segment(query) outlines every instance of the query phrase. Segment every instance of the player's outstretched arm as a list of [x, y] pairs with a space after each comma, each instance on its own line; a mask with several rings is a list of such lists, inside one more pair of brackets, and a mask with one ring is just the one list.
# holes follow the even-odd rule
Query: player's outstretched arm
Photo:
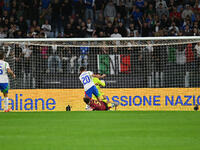
[[15, 78], [15, 75], [13, 71], [9, 68], [7, 68], [7, 72], [12, 75], [13, 78]]
[[104, 80], [99, 80], [98, 84], [103, 87], [107, 86], [106, 85]]
[[101, 75], [97, 74], [93, 74], [92, 77], [101, 78], [103, 78], [107, 76], [105, 74]]
[[[98, 86], [104, 87], [106, 86], [105, 83], [105, 81], [103, 80], [99, 80], [98, 78], [98, 81], [94, 84]], [[101, 87], [99, 87], [99, 88], [100, 88]]]

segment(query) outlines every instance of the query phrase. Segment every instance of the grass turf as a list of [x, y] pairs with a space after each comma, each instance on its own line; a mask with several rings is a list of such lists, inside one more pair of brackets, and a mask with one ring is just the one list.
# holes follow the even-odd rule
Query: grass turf
[[77, 149], [84, 150], [120, 150], [124, 149], [145, 150], [184, 150], [199, 149], [200, 139], [199, 129], [200, 125], [200, 112], [150, 112], [146, 111], [138, 112], [122, 112], [119, 111], [115, 112], [44, 112], [22, 113], [0, 113], [0, 149], [4, 150], [73, 150]]

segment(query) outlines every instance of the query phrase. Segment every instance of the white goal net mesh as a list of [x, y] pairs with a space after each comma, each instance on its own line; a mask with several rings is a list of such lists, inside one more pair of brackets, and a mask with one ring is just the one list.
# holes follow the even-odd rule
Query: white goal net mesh
[[33, 39], [29, 40], [27, 39], [1, 40], [0, 50], [5, 52], [6, 56], [6, 60], [10, 63], [11, 68], [16, 72], [16, 80], [11, 79], [10, 87], [14, 89], [33, 89], [66, 88], [83, 88], [78, 78], [80, 65], [95, 73], [103, 74], [107, 75], [105, 79], [106, 83], [106, 88], [149, 88], [172, 87], [200, 87], [200, 78], [199, 74], [200, 68], [200, 38], [190, 37], [179, 37], [177, 38], [135, 38], [109, 39], [111, 38], [97, 39]]

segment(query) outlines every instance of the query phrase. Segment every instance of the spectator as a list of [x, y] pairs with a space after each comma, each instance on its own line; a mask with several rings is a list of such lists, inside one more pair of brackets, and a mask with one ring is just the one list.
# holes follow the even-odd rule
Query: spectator
[[177, 2], [174, 1], [174, 0], [171, 0], [167, 1], [168, 3], [167, 5], [168, 7], [169, 12], [171, 12], [175, 10], [173, 9], [177, 7]]
[[[168, 31], [169, 35], [181, 35], [183, 30], [183, 34], [190, 34], [185, 32], [186, 25], [189, 25], [190, 33], [192, 35], [198, 35], [198, 29], [200, 29], [200, 16], [199, 12], [200, 8], [199, 1], [189, 0], [180, 1], [174, 0], [157, 0], [153, 2], [149, 0], [113, 0], [108, 1], [102, 0], [61, 0], [63, 1], [55, 0], [37, 0], [21, 1], [17, 2], [16, 0], [5, 0], [9, 3], [0, 3], [0, 7], [2, 8], [0, 15], [0, 26], [4, 29], [1, 29], [5, 37], [43, 37], [43, 33], [48, 34], [45, 28], [41, 28], [48, 19], [51, 29], [52, 35], [46, 37], [59, 37], [63, 37], [64, 33], [64, 28], [69, 23], [71, 24], [71, 28], [73, 32], [73, 37], [88, 37], [87, 22], [82, 24], [82, 20], [85, 20], [83, 6], [85, 6], [87, 14], [90, 15], [90, 19], [96, 21], [94, 22], [93, 30], [98, 31], [88, 35], [93, 36], [99, 36], [101, 31], [101, 36], [109, 36], [113, 33], [107, 33], [107, 25], [110, 21], [113, 27], [119, 26], [119, 22], [123, 22], [123, 26], [128, 27], [132, 23], [134, 23], [134, 33], [127, 34], [126, 36], [138, 36], [142, 29], [138, 21], [140, 21], [142, 24], [147, 23], [149, 29], [154, 28], [155, 24], [159, 22], [159, 32], [155, 32], [156, 36], [161, 35], [168, 35], [167, 32], [172, 23], [173, 21], [180, 30], [177, 34], [177, 29]], [[90, 9], [92, 5], [92, 10], [95, 10], [95, 17], [91, 17]], [[128, 11], [132, 8], [132, 14]], [[154, 14], [156, 10], [158, 17]], [[106, 17], [104, 19], [103, 13]], [[30, 22], [37, 22], [35, 24]], [[117, 30], [121, 33], [120, 29]], [[186, 6], [184, 10], [183, 6]]]
[[11, 10], [14, 9], [18, 9], [19, 7], [17, 4], [16, 0], [13, 0], [11, 3]]
[[13, 49], [7, 44], [3, 44], [2, 47], [3, 52], [5, 53], [5, 57], [6, 59], [11, 56], [13, 52], [12, 53]]
[[145, 22], [148, 23], [149, 28], [152, 30], [153, 27], [155, 22], [154, 21], [151, 15], [149, 14], [146, 19]]
[[118, 30], [120, 35], [121, 33], [122, 37], [126, 37], [127, 35], [127, 31], [125, 27], [122, 22], [119, 22]]
[[140, 49], [142, 50], [138, 53], [140, 54], [139, 57], [139, 61], [141, 65], [141, 68], [144, 68], [144, 70], [141, 75], [144, 79], [144, 86], [147, 87], [148, 77], [151, 73], [152, 75], [153, 69], [153, 61], [152, 57], [153, 59], [153, 54], [154, 50], [150, 43], [151, 42], [146, 43], [149, 45], [143, 48]]
[[105, 38], [105, 33], [102, 31], [100, 31], [98, 35], [98, 36], [103, 38], [104, 36]]
[[85, 46], [88, 44], [85, 42], [84, 41], [82, 45], [84, 46], [80, 47], [80, 55], [78, 61], [79, 67], [84, 66], [86, 69], [88, 64], [88, 59], [89, 49], [90, 51], [89, 47]]
[[200, 28], [199, 24], [200, 25], [198, 21], [195, 21], [193, 27], [199, 29]]
[[3, 9], [9, 12], [10, 10], [10, 0], [4, 0], [4, 5]]
[[15, 24], [15, 20], [13, 16], [10, 16], [9, 21], [10, 25], [13, 24]]
[[43, 29], [45, 34], [45, 37], [52, 37], [51, 32], [51, 26], [48, 21], [49, 20], [45, 20], [45, 23], [42, 25], [41, 29]]
[[135, 0], [125, 0], [124, 4], [125, 2], [126, 13], [129, 15], [132, 10], [133, 2], [135, 2]]
[[59, 1], [60, 0], [54, 0], [54, 2], [52, 4], [52, 17], [51, 15], [52, 19], [52, 28], [55, 33], [55, 35], [56, 37], [59, 32], [63, 32], [63, 26], [61, 25], [62, 23], [61, 24], [61, 19], [60, 17], [61, 13], [60, 9], [61, 5]]
[[141, 23], [141, 36], [144, 37], [148, 37], [151, 33], [149, 32], [152, 32], [147, 23], [145, 21], [142, 25]]
[[127, 13], [126, 14], [126, 9], [124, 3], [120, 0], [119, 3], [120, 4], [116, 7], [117, 11], [117, 14], [120, 14], [120, 17], [125, 18]]
[[39, 16], [40, 17], [36, 19], [39, 23], [40, 21], [40, 24], [44, 23], [45, 19], [46, 20], [52, 21], [52, 10], [51, 5], [46, 9], [40, 9]]
[[138, 20], [139, 18], [140, 20], [143, 14], [140, 10], [139, 8], [135, 8], [137, 9], [133, 9], [132, 15], [133, 17], [133, 19], [136, 23]]
[[82, 22], [81, 25], [81, 27], [79, 35], [81, 37], [86, 37], [87, 33], [87, 28], [85, 22]]
[[32, 24], [31, 25], [30, 30], [32, 27], [33, 31], [36, 31], [39, 26], [36, 20], [33, 20]]
[[87, 37], [91, 37], [94, 30], [94, 26], [91, 19], [88, 19], [87, 22], [86, 27], [87, 25], [87, 30], [86, 28], [87, 32]]
[[74, 15], [79, 14], [80, 15], [82, 11], [82, 6], [81, 1], [83, 0], [72, 0], [72, 14]]
[[[100, 25], [96, 24], [93, 33], [92, 33], [92, 37], [100, 37], [101, 34], [101, 37], [104, 37], [105, 35], [104, 35], [104, 32], [102, 30], [103, 30], [102, 27]], [[99, 32], [102, 32], [102, 33]], [[102, 34], [103, 33], [103, 34]]]
[[195, 14], [200, 12], [200, 7], [199, 2], [200, 1], [196, 0], [195, 4], [192, 9]]
[[77, 68], [77, 62], [76, 64], [77, 60], [77, 54], [79, 50], [79, 49], [77, 46], [74, 50], [74, 48], [70, 48], [70, 52], [69, 52], [71, 57], [70, 62], [70, 72], [72, 73], [76, 73], [78, 69]]
[[116, 15], [116, 9], [114, 5], [113, 4], [112, 0], [109, 0], [108, 4], [105, 6], [104, 12], [104, 16], [106, 19], [107, 20], [113, 23], [114, 19], [114, 18]]
[[10, 15], [11, 16], [13, 17], [16, 22], [17, 18], [16, 9], [12, 9]]
[[103, 10], [105, 2], [105, 0], [95, 0], [95, 4], [94, 8], [95, 12], [95, 20], [98, 20], [100, 15], [103, 16]]
[[192, 33], [190, 29], [189, 25], [186, 25], [184, 30], [183, 33], [184, 36], [192, 36]]
[[178, 45], [176, 51], [176, 64], [180, 65], [184, 65], [186, 63], [186, 59], [185, 50], [182, 46]]
[[140, 10], [144, 13], [142, 14], [145, 14], [145, 11], [148, 9], [149, 5], [147, 1], [144, 1], [144, 5], [142, 9]]
[[187, 25], [188, 25], [190, 30], [191, 28], [192, 30], [192, 27], [191, 22], [189, 18], [188, 18], [184, 20], [182, 27], [182, 28], [184, 31]]
[[191, 18], [194, 14], [192, 10], [190, 5], [187, 4], [185, 7], [185, 8], [182, 13], [181, 15], [182, 19], [186, 19], [188, 16], [191, 20]]
[[74, 37], [74, 33], [73, 28], [72, 28], [70, 23], [68, 24], [67, 25], [67, 26], [64, 31], [64, 37], [69, 38]]
[[[32, 0], [32, 2], [28, 5], [30, 5], [28, 9], [30, 10], [28, 10], [29, 12], [29, 16], [30, 14], [29, 19], [30, 19], [27, 23], [28, 27], [30, 27], [30, 23], [34, 20], [36, 20], [38, 23], [39, 19], [39, 14], [40, 10], [39, 12], [40, 5], [38, 0]], [[48, 8], [47, 5], [46, 7]]]
[[[49, 48], [48, 46], [41, 46], [39, 49], [40, 53], [39, 53], [41, 58], [43, 59], [47, 59], [48, 58], [48, 54]], [[45, 60], [44, 62], [46, 62]], [[44, 66], [44, 65], [43, 64], [43, 66]]]
[[[21, 31], [19, 29], [16, 33], [15, 39], [16, 38], [24, 38]], [[30, 38], [34, 37], [35, 39], [36, 35], [35, 33], [35, 35]]]
[[161, 3], [160, 3], [158, 8], [156, 10], [156, 14], [159, 16], [160, 20], [162, 16], [165, 15], [168, 17], [169, 17], [169, 12], [167, 8], [162, 6], [164, 5]]
[[176, 26], [175, 22], [172, 22], [171, 26], [169, 27], [169, 31], [173, 31], [172, 30], [176, 33], [177, 36], [179, 32], [179, 28]]
[[7, 34], [5, 33], [3, 28], [1, 26], [0, 28], [0, 38], [6, 38], [7, 36]]
[[8, 12], [9, 11], [4, 10], [3, 13], [2, 17], [2, 21], [5, 21], [5, 19], [9, 19]]
[[172, 11], [171, 11], [169, 16], [171, 17], [169, 18], [173, 17], [177, 19], [181, 19], [181, 13], [179, 12], [177, 12], [177, 8], [175, 7], [174, 6]]
[[149, 4], [148, 9], [147, 8], [144, 12], [148, 15], [154, 16], [155, 14], [155, 9], [154, 9], [152, 4]]
[[129, 37], [135, 37], [137, 32], [139, 31], [135, 28], [135, 27], [133, 23], [130, 23], [128, 30], [127, 28], [128, 36]]
[[95, 0], [84, 0], [85, 8], [86, 6], [85, 13], [85, 20], [88, 21], [86, 20], [91, 19], [92, 23], [94, 19], [94, 13], [93, 15], [94, 10]]
[[65, 25], [67, 22], [68, 20], [69, 22], [68, 16], [71, 16], [72, 12], [72, 5], [70, 0], [64, 0], [64, 1], [61, 5], [61, 17], [62, 15], [61, 19], [62, 17], [62, 21]]
[[5, 30], [5, 28], [10, 28], [10, 24], [8, 19], [5, 19], [3, 26]]
[[21, 46], [22, 50], [23, 62], [24, 76], [24, 81], [27, 82], [25, 81], [29, 82], [30, 80], [30, 76], [32, 75], [30, 75], [32, 67], [31, 69], [31, 58], [33, 51], [31, 47], [31, 46], [26, 45], [22, 44]]
[[160, 25], [160, 22], [156, 22], [155, 24], [154, 31], [154, 35], [157, 36], [163, 36], [163, 31]]
[[62, 70], [62, 64], [61, 59], [59, 55], [60, 55], [57, 45], [53, 45], [51, 48], [50, 56], [48, 58], [48, 68], [47, 73], [54, 72], [52, 73], [60, 72], [61, 74]]
[[167, 5], [165, 0], [156, 0], [156, 9], [160, 7], [161, 4], [163, 8], [168, 9]]
[[71, 69], [70, 71], [70, 60], [72, 55], [71, 48], [69, 47], [63, 47], [62, 51], [62, 55], [63, 67], [63, 71], [65, 71], [65, 73], [70, 73]]
[[122, 35], [118, 32], [118, 28], [116, 26], [114, 29], [114, 33], [110, 35], [112, 36], [109, 36], [114, 38], [117, 37], [122, 37]]
[[51, 0], [43, 0], [41, 1], [42, 3], [42, 9], [46, 9], [49, 8], [49, 7]]
[[15, 51], [15, 68], [16, 76], [19, 77], [20, 80], [22, 73], [22, 50], [20, 46], [18, 45], [20, 44], [15, 44], [15, 49], [14, 47]]
[[117, 17], [116, 15], [115, 19], [116, 17], [118, 22], [122, 22], [124, 25], [126, 23], [125, 19], [126, 21], [126, 17], [123, 18], [120, 13], [117, 13]]
[[23, 17], [24, 16], [20, 16], [19, 20], [18, 25], [19, 30], [22, 32], [23, 37], [25, 37], [26, 36], [28, 27], [26, 22]]
[[105, 21], [103, 17], [103, 14], [101, 13], [99, 13], [99, 15], [95, 22], [96, 25], [103, 27], [105, 25]]
[[199, 32], [197, 28], [193, 28], [193, 36], [200, 36]]
[[177, 11], [178, 12], [182, 13], [184, 8], [184, 6], [183, 1], [179, 3], [178, 2]]
[[[76, 25], [75, 20], [75, 18], [74, 17], [70, 16], [69, 18], [69, 22], [71, 25], [73, 29]], [[79, 25], [81, 25], [82, 21], [82, 19], [79, 23], [78, 21]]]
[[118, 23], [121, 21], [117, 19], [119, 18], [115, 17], [112, 25], [115, 27], [116, 26], [118, 26]]
[[111, 22], [108, 22], [105, 28], [105, 33], [107, 37], [110, 37], [113, 32], [113, 27]]
[[8, 37], [11, 38], [12, 38], [16, 37], [17, 32], [16, 25], [13, 24], [12, 23], [8, 33]]
[[136, 0], [135, 4], [141, 11], [143, 9], [144, 5], [144, 0]]
[[160, 21], [160, 25], [162, 29], [168, 29], [170, 25], [169, 22], [170, 24], [170, 22], [167, 16], [166, 15], [162, 15], [162, 17]]

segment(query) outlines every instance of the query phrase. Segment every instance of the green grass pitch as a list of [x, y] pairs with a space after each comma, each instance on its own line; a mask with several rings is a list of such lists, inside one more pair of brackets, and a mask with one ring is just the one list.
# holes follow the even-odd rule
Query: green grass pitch
[[130, 112], [116, 111], [111, 111], [109, 112], [42, 112], [20, 113], [10, 112], [12, 113], [0, 113], [0, 149], [3, 150], [123, 150], [121, 149], [127, 150], [131, 149], [136, 150], [187, 150], [200, 149], [200, 112], [168, 112], [162, 111], [160, 112], [156, 111], [152, 112], [146, 111], [134, 111]]

